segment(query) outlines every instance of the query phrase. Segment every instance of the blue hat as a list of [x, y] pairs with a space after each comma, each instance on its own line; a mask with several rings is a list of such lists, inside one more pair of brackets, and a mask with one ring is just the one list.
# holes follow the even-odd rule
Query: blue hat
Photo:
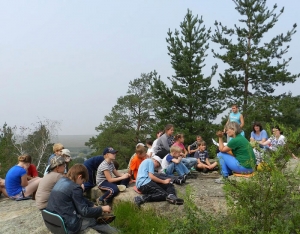
[[118, 151], [113, 149], [112, 147], [108, 147], [104, 149], [103, 154], [104, 155], [108, 153], [116, 154]]

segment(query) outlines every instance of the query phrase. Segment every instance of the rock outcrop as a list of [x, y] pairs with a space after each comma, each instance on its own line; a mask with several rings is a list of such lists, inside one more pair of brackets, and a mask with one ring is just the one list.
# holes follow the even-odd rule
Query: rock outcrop
[[[38, 234], [46, 234], [50, 233], [47, 229], [44, 223], [40, 212], [37, 208], [34, 200], [13, 201], [2, 196], [0, 199], [0, 233], [25, 234], [23, 233]], [[222, 185], [214, 183], [214, 179], [219, 176], [215, 174], [203, 175], [195, 171], [199, 177], [195, 179], [189, 179], [185, 185], [175, 185], [179, 197], [185, 194], [186, 185], [190, 185], [193, 191], [193, 198], [196, 204], [205, 210], [212, 212], [221, 212], [226, 210], [225, 198], [222, 189]], [[175, 206], [165, 202], [156, 202], [154, 203], [148, 203], [143, 205], [144, 210], [150, 207], [155, 209], [157, 213], [164, 214], [177, 212], [181, 212], [184, 206]], [[134, 197], [139, 195], [133, 189], [131, 184], [130, 187], [116, 197], [114, 202], [123, 201], [133, 201]], [[97, 198], [102, 194], [97, 187], [92, 190], [91, 196], [92, 200]], [[98, 233], [91, 229], [90, 229], [83, 233], [93, 234]]]

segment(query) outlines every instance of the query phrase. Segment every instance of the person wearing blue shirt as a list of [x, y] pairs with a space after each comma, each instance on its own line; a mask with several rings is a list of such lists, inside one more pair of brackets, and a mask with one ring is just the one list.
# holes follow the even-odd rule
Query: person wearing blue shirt
[[136, 182], [136, 186], [139, 191], [144, 195], [138, 196], [134, 198], [134, 203], [138, 206], [140, 206], [146, 202], [165, 201], [167, 200], [169, 203], [179, 205], [183, 204], [184, 200], [179, 198], [177, 198], [175, 189], [173, 184], [170, 183], [172, 179], [168, 178], [163, 180], [159, 178], [154, 175], [154, 168], [159, 168], [161, 164], [162, 160], [159, 156], [154, 156], [150, 159], [145, 159], [140, 165], [137, 176]]
[[[252, 127], [253, 131], [251, 133], [250, 142], [256, 142], [254, 141], [260, 142], [264, 142], [268, 139], [268, 135], [266, 131], [262, 129], [264, 128], [262, 127], [261, 123], [257, 122], [255, 122]], [[260, 144], [259, 146], [262, 148], [263, 148], [263, 145]]]
[[84, 161], [84, 164], [88, 171], [89, 177], [88, 182], [87, 180], [84, 184], [85, 191], [87, 191], [96, 186], [96, 178], [97, 170], [100, 164], [104, 161], [104, 157], [101, 155], [97, 156], [95, 156], [91, 158]]

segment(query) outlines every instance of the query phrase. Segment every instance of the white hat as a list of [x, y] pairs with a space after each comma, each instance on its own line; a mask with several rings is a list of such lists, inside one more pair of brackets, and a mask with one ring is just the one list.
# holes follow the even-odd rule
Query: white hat
[[139, 143], [136, 145], [136, 149], [138, 146], [142, 146], [145, 147], [145, 144], [141, 143]]
[[63, 149], [62, 151], [62, 155], [67, 155], [67, 156], [71, 157], [71, 155], [70, 150], [67, 149]]
[[65, 161], [68, 162], [71, 160], [71, 154], [69, 150], [67, 149], [63, 149], [61, 153], [61, 155], [65, 155], [70, 157], [65, 158]]
[[162, 163], [162, 159], [158, 156], [155, 155], [151, 158], [159, 162], [160, 166]]

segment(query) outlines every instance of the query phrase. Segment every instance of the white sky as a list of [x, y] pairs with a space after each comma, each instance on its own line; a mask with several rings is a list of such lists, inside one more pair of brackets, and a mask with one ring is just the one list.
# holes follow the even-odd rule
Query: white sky
[[[96, 134], [95, 129], [116, 103], [117, 98], [126, 94], [129, 81], [139, 77], [141, 73], [146, 73], [156, 70], [164, 81], [173, 74], [167, 49], [166, 37], [169, 27], [173, 32], [183, 20], [188, 8], [196, 15], [203, 16], [205, 25], [214, 31], [214, 23], [216, 19], [231, 28], [236, 23], [240, 16], [234, 9], [235, 5], [231, 0], [165, 1], [154, 0], [150, 1], [133, 0], [127, 1], [105, 1], [99, 0], [81, 1], [71, 0], [67, 1], [59, 0], [43, 1], [37, 0], [15, 1], [0, 1], [0, 71], [1, 91], [0, 108], [2, 109], [0, 117], [0, 126], [7, 122], [9, 126], [18, 125], [27, 126], [41, 118], [61, 121], [61, 135]], [[277, 1], [269, 0], [268, 4], [272, 6], [278, 1], [278, 10], [284, 5], [285, 11], [277, 24], [268, 35], [273, 36], [291, 29], [294, 23], [299, 24], [299, 14], [300, 2], [295, 0]], [[293, 57], [288, 70], [293, 73], [299, 73], [299, 48], [300, 34], [296, 33], [292, 39], [290, 50], [286, 58]], [[211, 66], [217, 62], [219, 66], [218, 73], [222, 72], [224, 66], [220, 61], [213, 58], [210, 49], [218, 47], [211, 41], [204, 73], [209, 74]], [[295, 83], [278, 88], [278, 93], [290, 91], [295, 95], [299, 95], [300, 80]], [[217, 74], [214, 79], [214, 84], [218, 78]]]

